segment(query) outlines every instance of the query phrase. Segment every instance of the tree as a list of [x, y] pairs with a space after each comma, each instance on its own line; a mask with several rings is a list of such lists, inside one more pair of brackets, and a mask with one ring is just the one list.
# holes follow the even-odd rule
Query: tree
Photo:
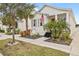
[[50, 35], [55, 39], [60, 38], [61, 34], [63, 37], [63, 32], [64, 32], [68, 33], [66, 32], [70, 33], [70, 30], [67, 23], [65, 23], [67, 22], [63, 20], [60, 20], [56, 21], [50, 21], [46, 24], [44, 25], [45, 29], [51, 30], [49, 31], [53, 34]]
[[2, 22], [6, 25], [8, 26], [12, 26], [13, 32], [13, 36], [12, 34], [13, 40], [13, 44], [15, 41], [15, 29], [16, 17], [16, 12], [18, 5], [13, 3], [12, 4], [8, 3], [10, 4], [6, 3], [4, 4], [0, 4], [0, 10], [3, 14], [3, 18]]
[[31, 12], [33, 12], [35, 7], [34, 4], [27, 3], [29, 4], [24, 4], [20, 6], [21, 7], [17, 9], [17, 16], [21, 19], [23, 19], [23, 17], [26, 21], [26, 32], [28, 29], [28, 18], [33, 18], [34, 16], [35, 15]]

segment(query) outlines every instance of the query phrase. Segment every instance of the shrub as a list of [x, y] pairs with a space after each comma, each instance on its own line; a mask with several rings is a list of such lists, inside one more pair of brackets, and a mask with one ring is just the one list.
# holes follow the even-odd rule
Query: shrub
[[[11, 29], [12, 31], [12, 29], [7, 28], [6, 33], [7, 35], [11, 35], [12, 33]], [[19, 29], [15, 29], [15, 34], [19, 34], [20, 30]]]
[[24, 31], [20, 32], [21, 36], [24, 37], [29, 36], [31, 32], [31, 30], [26, 30], [28, 31]]
[[69, 45], [71, 43], [72, 39], [70, 37], [70, 33], [65, 31], [65, 32], [62, 33], [61, 40], [63, 40], [65, 43]]
[[54, 40], [59, 41], [61, 39], [65, 41], [65, 42], [70, 39], [70, 30], [67, 23], [65, 23], [67, 22], [63, 20], [60, 20], [56, 21], [49, 21], [46, 25], [45, 23], [44, 28], [49, 30], [51, 33], [51, 38], [54, 38]]
[[8, 28], [7, 27], [6, 32], [5, 34], [10, 35], [12, 34], [11, 30], [12, 29]]
[[38, 33], [34, 34], [33, 33], [32, 38], [35, 39], [40, 37], [42, 36]]
[[68, 40], [70, 37], [69, 38], [70, 34], [71, 33], [66, 32], [63, 32], [62, 35], [62, 39], [63, 37], [64, 41]]
[[18, 29], [15, 29], [15, 34], [19, 34], [20, 33], [20, 29], [16, 28]]
[[7, 32], [4, 34], [10, 35], [13, 33], [11, 32]]
[[4, 33], [6, 31], [1, 29], [0, 28], [0, 33]]
[[25, 37], [26, 35], [26, 31], [23, 31], [19, 33], [22, 35], [20, 36]]

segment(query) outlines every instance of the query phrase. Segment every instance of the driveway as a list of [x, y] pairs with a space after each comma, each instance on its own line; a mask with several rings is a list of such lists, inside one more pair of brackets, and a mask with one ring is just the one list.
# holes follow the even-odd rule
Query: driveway
[[73, 39], [71, 47], [71, 51], [70, 55], [73, 56], [79, 56], [79, 29], [75, 29], [77, 30], [75, 31], [72, 37], [74, 40]]

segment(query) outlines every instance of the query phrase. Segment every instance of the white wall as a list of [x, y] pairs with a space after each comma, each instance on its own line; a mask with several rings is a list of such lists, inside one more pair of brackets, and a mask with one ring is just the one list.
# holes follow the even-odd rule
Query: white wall
[[[43, 12], [43, 14], [48, 14], [48, 15], [57, 15], [57, 14], [66, 13], [67, 14], [67, 20], [66, 21], [70, 25], [70, 29], [71, 29], [71, 35], [74, 31], [75, 30], [75, 23], [72, 16], [72, 14], [70, 13], [70, 11], [65, 11], [65, 10], [58, 10], [58, 9], [54, 9], [55, 8], [45, 7], [43, 10], [40, 11], [40, 13], [36, 13], [34, 18], [30, 20], [30, 19], [28, 19], [28, 27], [29, 27], [29, 29], [32, 29], [32, 31], [34, 31], [40, 33], [40, 34], [44, 34], [45, 31], [44, 31], [43, 26], [40, 26], [40, 19]], [[25, 20], [22, 20], [22, 22], [18, 22], [18, 24], [19, 25], [18, 28], [20, 28], [21, 29], [21, 31], [24, 31], [26, 29]], [[46, 15], [44, 15], [44, 24], [46, 24], [48, 21], [49, 20]], [[36, 20], [36, 26], [33, 26], [33, 24], [32, 23], [34, 19]], [[41, 14], [40, 13], [41, 13]]]
[[70, 13], [70, 19], [69, 20], [71, 21], [69, 21], [71, 32], [71, 36], [73, 36], [73, 35], [76, 30], [76, 26], [75, 19], [73, 17], [72, 13]]
[[18, 27], [20, 30], [21, 31], [25, 31], [26, 29], [26, 24], [25, 19], [21, 19], [23, 20], [19, 20], [18, 23]]
[[72, 12], [70, 11], [60, 10], [48, 7], [47, 5], [43, 10], [39, 11], [42, 13], [51, 15], [55, 15], [65, 13], [67, 14], [67, 18], [66, 16], [67, 20], [66, 21], [70, 27], [71, 31], [71, 36], [75, 30], [75, 22], [73, 18]]
[[[35, 19], [36, 21], [36, 26], [32, 26], [32, 31], [39, 33], [40, 35], [44, 35], [45, 31], [43, 27], [44, 26], [40, 26], [40, 19], [42, 15], [42, 14], [37, 13], [36, 15], [35, 13], [35, 16], [32, 21]], [[44, 24], [43, 25], [47, 23], [48, 21], [48, 19], [46, 15], [44, 15]]]
[[51, 8], [47, 6], [42, 10], [40, 12], [45, 14], [54, 15], [62, 13], [66, 13], [66, 11], [59, 10], [52, 8]]

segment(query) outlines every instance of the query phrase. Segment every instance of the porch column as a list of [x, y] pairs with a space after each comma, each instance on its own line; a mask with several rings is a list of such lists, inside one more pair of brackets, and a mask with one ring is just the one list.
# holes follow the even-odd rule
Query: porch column
[[57, 20], [57, 13], [55, 16], [55, 20]]

